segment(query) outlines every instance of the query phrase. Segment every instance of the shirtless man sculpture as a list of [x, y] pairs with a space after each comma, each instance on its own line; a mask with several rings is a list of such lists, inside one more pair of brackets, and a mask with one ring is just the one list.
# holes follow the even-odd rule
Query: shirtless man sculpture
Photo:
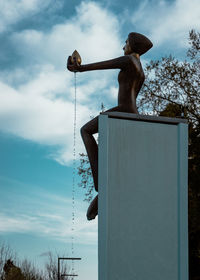
[[[124, 52], [124, 56], [109, 60], [90, 64], [80, 65], [75, 59], [72, 61], [71, 55], [68, 59], [67, 67], [69, 71], [76, 72], [81, 72], [95, 70], [120, 69], [118, 77], [119, 86], [118, 97], [118, 106], [111, 109], [107, 110], [107, 112], [117, 111], [118, 112], [124, 112], [138, 114], [136, 103], [136, 99], [145, 79], [144, 73], [142, 67], [140, 60], [140, 56], [148, 51], [153, 45], [149, 39], [143, 35], [135, 32], [133, 32], [128, 35], [125, 46], [123, 48]], [[81, 128], [81, 132], [82, 138], [86, 148], [87, 153], [90, 163], [93, 177], [95, 190], [98, 191], [98, 146], [92, 134], [98, 133], [98, 116], [93, 119], [87, 123]], [[87, 219], [90, 220], [94, 219], [98, 213], [98, 196], [96, 196], [89, 206], [87, 213]]]

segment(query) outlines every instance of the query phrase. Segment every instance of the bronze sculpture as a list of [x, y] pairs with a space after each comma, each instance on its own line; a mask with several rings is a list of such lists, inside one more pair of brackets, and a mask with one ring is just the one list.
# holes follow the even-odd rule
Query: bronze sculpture
[[[77, 60], [75, 54], [73, 57], [69, 56], [67, 66], [68, 70], [74, 72], [81, 72], [95, 70], [120, 69], [118, 77], [119, 86], [118, 97], [118, 106], [117, 106], [106, 111], [108, 112], [115, 111], [120, 112], [124, 112], [138, 114], [138, 111], [136, 105], [136, 99], [145, 79], [144, 73], [142, 67], [140, 60], [140, 56], [148, 51], [153, 45], [151, 41], [145, 36], [135, 32], [133, 32], [128, 35], [125, 46], [123, 48], [124, 52], [124, 56], [118, 57], [118, 58], [100, 62], [83, 65]], [[86, 148], [91, 167], [94, 182], [95, 190], [98, 191], [98, 147], [93, 135], [98, 132], [98, 116], [93, 119], [87, 123], [81, 128], [81, 132], [82, 138]], [[94, 219], [98, 212], [98, 196], [96, 196], [90, 205], [87, 212], [87, 216], [88, 220]]]

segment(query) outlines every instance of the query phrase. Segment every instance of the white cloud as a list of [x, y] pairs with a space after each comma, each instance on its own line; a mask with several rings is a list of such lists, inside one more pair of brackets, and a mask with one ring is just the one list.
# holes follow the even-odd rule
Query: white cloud
[[116, 99], [117, 99], [118, 92], [118, 88], [113, 86], [111, 86], [108, 91], [108, 93], [109, 93], [111, 98]]
[[46, 0], [42, 1], [38, 0], [11, 0], [7, 1], [3, 0], [0, 0], [0, 33], [8, 29], [10, 24], [15, 24], [19, 21], [38, 12], [40, 12], [49, 5], [50, 1], [51, 0]]
[[[37, 84], [37, 81], [32, 82], [21, 88], [21, 92], [12, 88], [0, 82], [0, 97], [1, 101], [0, 106], [0, 130], [5, 132], [14, 134], [25, 139], [31, 140], [41, 144], [50, 145], [59, 145], [67, 156], [63, 159], [63, 163], [67, 162], [72, 159], [73, 126], [74, 110], [74, 106], [72, 100], [65, 100], [61, 97], [54, 98], [54, 90], [55, 80], [50, 80], [46, 85], [45, 75], [43, 80], [40, 76], [38, 79], [38, 86], [31, 87], [33, 86], [30, 84]], [[79, 113], [79, 118], [77, 124], [77, 128], [80, 128], [81, 124], [86, 121], [87, 116], [89, 116], [91, 111], [86, 107], [78, 103], [77, 105], [77, 109]]]
[[[22, 194], [19, 190], [13, 195], [6, 198], [9, 206], [9, 204], [12, 205], [12, 209], [5, 207], [1, 209], [0, 218], [0, 233], [30, 233], [39, 236], [44, 236], [49, 239], [53, 239], [67, 243], [71, 243], [72, 229], [72, 219], [71, 215], [72, 211], [72, 201], [68, 199], [43, 190], [38, 190], [37, 188], [30, 194]], [[86, 213], [88, 205], [79, 199], [76, 198], [75, 203], [75, 216], [74, 233], [73, 233], [76, 243], [85, 244], [97, 244], [97, 219], [89, 223], [86, 218]], [[16, 201], [24, 201], [20, 208]], [[24, 209], [26, 209], [25, 214], [24, 213]]]
[[158, 47], [162, 44], [166, 44], [175, 45], [179, 47], [183, 47], [186, 46], [188, 35], [189, 30], [193, 28], [199, 29], [200, 25], [199, 14], [200, 16], [200, 4], [199, 0], [194, 0], [190, 1], [184, 0], [178, 0], [172, 1], [161, 0], [153, 2], [151, 1], [146, 1], [142, 3], [140, 7], [134, 13], [132, 18], [132, 22], [134, 26], [139, 28], [148, 34], [154, 43], [154, 47]]
[[[8, 214], [0, 213], [0, 233], [30, 233], [34, 235], [45, 236], [49, 239], [53, 239], [67, 243], [70, 243], [72, 234], [71, 227], [71, 222], [70, 218], [64, 212], [63, 215], [50, 215], [45, 213], [28, 215]], [[93, 222], [87, 222], [86, 217], [84, 212], [78, 212], [78, 218], [76, 222], [73, 235], [77, 243], [84, 244], [97, 244], [97, 219]], [[70, 211], [70, 209], [66, 208], [65, 211]]]
[[[82, 2], [78, 9], [77, 7], [77, 14], [62, 24], [55, 25], [51, 30], [46, 33], [41, 31], [31, 30], [25, 30], [21, 32], [15, 33], [11, 36], [13, 44], [26, 63], [24, 69], [16, 69], [9, 73], [1, 73], [0, 92], [1, 103], [0, 104], [0, 130], [46, 145], [54, 145], [59, 147], [57, 151], [52, 156], [61, 163], [67, 163], [72, 159], [73, 129], [74, 108], [73, 104], [74, 92], [74, 75], [65, 69], [66, 59], [72, 52], [75, 48], [80, 52], [84, 63], [86, 62], [111, 58], [121, 54], [121, 46], [118, 33], [119, 24], [117, 18], [99, 5], [93, 2]], [[104, 95], [109, 86], [109, 80], [112, 79], [113, 72], [109, 73], [101, 72], [100, 76], [98, 72], [78, 73], [77, 104], [77, 131], [79, 136], [79, 129], [85, 122], [90, 120], [91, 115], [95, 116], [98, 112], [100, 106], [99, 99], [95, 101], [93, 96], [98, 93]], [[80, 137], [78, 137], [77, 146], [77, 152], [83, 149]]]
[[29, 57], [30, 61], [33, 59], [39, 63], [48, 62], [60, 68], [65, 68], [67, 58], [76, 48], [80, 53], [84, 63], [93, 62], [96, 60], [109, 59], [121, 54], [122, 54], [122, 46], [119, 39], [119, 23], [116, 16], [114, 14], [110, 13], [94, 2], [82, 2], [76, 10], [77, 11], [76, 15], [65, 21], [64, 23], [55, 25], [49, 32], [45, 33], [41, 31], [33, 30], [26, 30], [19, 32], [17, 32], [12, 35], [12, 39], [18, 50], [25, 58]]
[[[0, 213], [0, 233], [30, 233], [34, 235], [45, 236], [49, 239], [53, 239], [67, 243], [70, 243], [72, 234], [71, 226], [71, 221], [70, 217], [66, 214], [67, 212], [71, 213], [70, 209], [66, 206], [62, 214], [63, 215], [54, 215], [43, 213], [39, 214], [35, 213], [29, 215], [17, 214], [9, 213], [11, 214]], [[84, 212], [77, 212], [77, 216], [73, 234], [76, 243], [85, 244], [97, 244], [97, 219], [92, 222], [88, 222], [86, 219], [86, 216]]]
[[[73, 137], [74, 115], [74, 93], [73, 80], [70, 79], [71, 73], [66, 73], [62, 71], [57, 71], [51, 67], [45, 66], [41, 71], [36, 78], [24, 84], [20, 85], [16, 89], [4, 83], [0, 82], [0, 130], [44, 145], [49, 145], [58, 146], [58, 150], [51, 156], [62, 164], [68, 163], [72, 160], [73, 154]], [[77, 154], [84, 150], [81, 138], [79, 132], [82, 125], [90, 120], [90, 116], [95, 116], [98, 114], [96, 101], [93, 100], [93, 94], [99, 91], [104, 91], [107, 86], [107, 79], [102, 75], [103, 80], [95, 78], [88, 82], [87, 84], [83, 83], [77, 88], [77, 120], [76, 125], [77, 141], [76, 139]]]

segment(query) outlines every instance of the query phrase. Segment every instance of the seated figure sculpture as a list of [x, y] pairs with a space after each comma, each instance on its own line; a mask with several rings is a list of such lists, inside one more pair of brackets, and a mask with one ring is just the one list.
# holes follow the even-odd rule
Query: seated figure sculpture
[[[95, 70], [120, 69], [118, 77], [119, 88], [118, 95], [118, 106], [117, 106], [106, 111], [107, 112], [117, 111], [118, 112], [124, 112], [138, 114], [136, 103], [136, 99], [145, 79], [144, 73], [142, 67], [140, 60], [140, 56], [147, 52], [153, 45], [151, 41], [145, 36], [141, 34], [135, 32], [131, 32], [128, 37], [123, 48], [124, 52], [124, 56], [109, 60], [90, 64], [80, 65], [76, 59], [76, 58], [72, 60], [72, 56], [69, 56], [67, 66], [68, 70], [74, 72], [81, 72]], [[98, 146], [93, 135], [98, 132], [98, 116], [84, 125], [81, 129], [81, 133], [83, 141], [85, 145], [91, 168], [93, 177], [95, 190], [98, 191]], [[94, 219], [98, 213], [98, 196], [96, 196], [89, 206], [87, 213], [87, 219], [90, 220]]]

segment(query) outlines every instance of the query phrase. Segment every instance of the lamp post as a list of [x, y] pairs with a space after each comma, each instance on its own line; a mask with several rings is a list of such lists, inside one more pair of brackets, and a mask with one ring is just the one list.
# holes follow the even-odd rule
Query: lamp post
[[58, 280], [61, 280], [60, 276], [68, 276], [75, 277], [79, 275], [76, 274], [64, 274], [60, 275], [60, 260], [81, 260], [81, 258], [70, 258], [62, 257], [58, 257]]

